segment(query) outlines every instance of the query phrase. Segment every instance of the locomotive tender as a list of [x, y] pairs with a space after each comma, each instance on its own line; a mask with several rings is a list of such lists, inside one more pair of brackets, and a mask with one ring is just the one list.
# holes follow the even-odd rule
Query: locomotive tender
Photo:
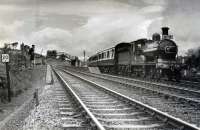
[[176, 57], [178, 52], [178, 48], [176, 44], [172, 39], [172, 35], [169, 35], [168, 32], [169, 28], [167, 27], [163, 27], [162, 30], [162, 39], [159, 33], [154, 33], [151, 40], [147, 39], [139, 39], [135, 41], [128, 43], [122, 42], [124, 43], [120, 43], [113, 47], [99, 52], [92, 56], [88, 59], [88, 66], [91, 67], [99, 67], [100, 71], [103, 73], [121, 74], [123, 75], [138, 76], [143, 77], [154, 78], [159, 79], [163, 77], [167, 77], [170, 80], [174, 79], [178, 81], [180, 78], [180, 72], [178, 66], [177, 68]]

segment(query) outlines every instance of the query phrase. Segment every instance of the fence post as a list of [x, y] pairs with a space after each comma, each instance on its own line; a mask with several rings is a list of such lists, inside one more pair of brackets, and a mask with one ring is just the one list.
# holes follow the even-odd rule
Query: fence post
[[38, 89], [35, 89], [34, 95], [35, 101], [35, 105], [38, 106], [39, 104], [38, 93]]

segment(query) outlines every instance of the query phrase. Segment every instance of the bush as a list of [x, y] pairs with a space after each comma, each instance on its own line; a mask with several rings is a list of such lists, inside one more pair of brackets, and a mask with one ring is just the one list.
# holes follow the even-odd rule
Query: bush
[[18, 89], [15, 93], [15, 97], [16, 96], [20, 95], [23, 91], [22, 89]]
[[7, 90], [6, 89], [2, 89], [1, 87], [0, 92], [0, 99], [2, 103], [5, 103], [7, 99]]

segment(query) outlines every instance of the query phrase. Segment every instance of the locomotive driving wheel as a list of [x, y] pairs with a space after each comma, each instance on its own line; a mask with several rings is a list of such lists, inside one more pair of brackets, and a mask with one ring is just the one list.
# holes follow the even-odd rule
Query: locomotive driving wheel
[[172, 81], [173, 77], [173, 72], [170, 68], [169, 70], [166, 70], [165, 74], [166, 74], [168, 81]]
[[175, 69], [174, 73], [176, 82], [180, 82], [181, 76], [181, 74], [180, 70], [176, 69]]
[[158, 82], [161, 78], [162, 74], [162, 70], [160, 69], [156, 69], [155, 78]]

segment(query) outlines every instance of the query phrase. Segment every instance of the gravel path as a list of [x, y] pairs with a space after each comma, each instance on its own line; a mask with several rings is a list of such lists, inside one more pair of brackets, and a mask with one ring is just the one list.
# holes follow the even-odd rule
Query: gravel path
[[50, 77], [48, 81], [44, 87], [43, 91], [39, 94], [39, 105], [32, 110], [30, 114], [25, 120], [23, 124], [23, 127], [19, 130], [55, 130], [72, 129], [77, 129], [75, 130], [81, 129], [85, 129], [87, 128], [85, 123], [86, 119], [83, 119], [81, 115], [81, 111], [78, 111], [77, 107], [73, 101], [71, 99], [71, 95], [65, 92], [65, 90], [60, 83], [54, 73], [51, 73], [51, 68], [49, 72], [47, 71], [54, 78]]
[[52, 84], [54, 85], [45, 85], [45, 86], [43, 90], [39, 96], [39, 105], [32, 110], [30, 114], [25, 120], [24, 124], [22, 128], [24, 130], [47, 130], [51, 129], [56, 130], [60, 130], [61, 128], [61, 123], [62, 125], [61, 118], [57, 115], [59, 115], [59, 110], [57, 106], [58, 106], [56, 98], [54, 94], [55, 90], [55, 88], [57, 84]]

